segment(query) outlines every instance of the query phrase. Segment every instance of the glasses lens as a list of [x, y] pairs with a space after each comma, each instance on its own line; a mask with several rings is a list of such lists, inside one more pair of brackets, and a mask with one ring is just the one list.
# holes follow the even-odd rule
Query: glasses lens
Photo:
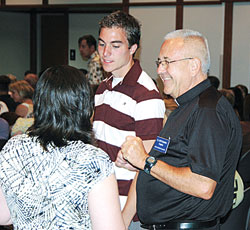
[[162, 67], [166, 68], [168, 65], [168, 61], [166, 60], [158, 60], [156, 61], [157, 69], [161, 64], [162, 66]]

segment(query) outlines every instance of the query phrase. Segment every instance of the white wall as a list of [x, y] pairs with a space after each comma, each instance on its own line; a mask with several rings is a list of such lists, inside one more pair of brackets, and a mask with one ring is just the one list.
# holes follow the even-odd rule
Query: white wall
[[141, 47], [136, 57], [140, 58], [142, 68], [153, 78], [156, 79], [157, 77], [156, 66], [155, 61], [157, 60], [162, 43], [167, 32], [171, 31], [175, 29], [175, 19], [176, 11], [174, 6], [167, 7], [162, 6], [158, 7], [130, 7], [129, 13], [139, 20], [142, 25], [141, 38]]
[[30, 63], [30, 51], [29, 28], [29, 15], [20, 13], [14, 13], [0, 12], [0, 74], [11, 74], [15, 75], [18, 79], [22, 79], [25, 71], [29, 69]]
[[[209, 46], [211, 59], [211, 65], [209, 73], [210, 74], [218, 77], [222, 83], [223, 51], [223, 43], [224, 21], [224, 5], [219, 5], [211, 6], [185, 6], [184, 9], [183, 24], [183, 28], [196, 30], [203, 34], [207, 38]], [[220, 83], [220, 88], [222, 85]]]
[[250, 2], [246, 3], [241, 3], [235, 4], [234, 8], [233, 17], [233, 32], [232, 53], [232, 57], [231, 80], [231, 86], [234, 86], [238, 84], [242, 84], [248, 86], [250, 92], [250, 31], [249, 27], [250, 19]]

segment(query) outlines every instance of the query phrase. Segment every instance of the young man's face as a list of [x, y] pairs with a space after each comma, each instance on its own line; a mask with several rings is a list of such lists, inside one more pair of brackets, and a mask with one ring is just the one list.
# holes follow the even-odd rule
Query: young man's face
[[102, 28], [99, 35], [98, 50], [102, 63], [103, 68], [106, 72], [110, 72], [116, 77], [124, 77], [130, 69], [134, 63], [133, 59], [133, 55], [136, 50], [137, 45], [135, 44], [129, 48], [129, 44], [128, 43], [126, 34], [124, 30], [120, 28], [114, 27], [112, 28]]
[[87, 40], [82, 40], [80, 45], [79, 48], [80, 53], [81, 57], [85, 60], [90, 58], [90, 57], [93, 52], [92, 50], [88, 45], [86, 41]]

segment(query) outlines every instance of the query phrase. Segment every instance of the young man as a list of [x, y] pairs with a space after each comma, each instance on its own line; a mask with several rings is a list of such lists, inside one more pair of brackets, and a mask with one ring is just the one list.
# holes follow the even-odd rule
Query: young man
[[[139, 22], [132, 16], [121, 11], [117, 11], [103, 18], [100, 23], [98, 51], [105, 71], [110, 73], [110, 76], [100, 84], [95, 96], [95, 112], [93, 125], [98, 145], [101, 148], [108, 153], [114, 163], [115, 163], [119, 150], [127, 135], [138, 136], [143, 140], [143, 144], [146, 150], [150, 150], [159, 132], [162, 128], [165, 109], [164, 103], [153, 80], [142, 70], [138, 60], [134, 60], [134, 55], [139, 46], [141, 32]], [[136, 173], [126, 169], [115, 167], [119, 189], [121, 205], [123, 207], [126, 201], [130, 186]], [[131, 193], [135, 192], [135, 182], [131, 188]], [[137, 227], [131, 226], [131, 229], [139, 229], [139, 222]], [[130, 164], [130, 169], [134, 168]], [[126, 223], [127, 227], [130, 223]]]
[[[157, 64], [157, 71], [163, 82], [165, 93], [174, 97], [179, 107], [172, 112], [149, 154], [144, 149], [139, 137], [128, 137], [122, 147], [119, 155], [141, 170], [138, 176], [136, 189], [137, 193], [137, 212], [144, 229], [199, 229], [220, 230], [220, 219], [226, 215], [233, 205], [234, 187], [234, 178], [236, 167], [240, 152], [242, 139], [240, 123], [232, 107], [228, 102], [211, 84], [207, 77], [207, 73], [210, 66], [210, 58], [207, 40], [198, 32], [190, 30], [178, 30], [168, 34], [161, 48]], [[130, 212], [135, 211], [133, 202], [130, 207]]]
[[88, 60], [88, 65], [87, 76], [91, 85], [99, 85], [104, 78], [105, 76], [98, 53], [96, 50], [97, 43], [95, 38], [91, 35], [87, 35], [80, 37], [78, 41], [79, 49], [79, 50], [83, 60]]

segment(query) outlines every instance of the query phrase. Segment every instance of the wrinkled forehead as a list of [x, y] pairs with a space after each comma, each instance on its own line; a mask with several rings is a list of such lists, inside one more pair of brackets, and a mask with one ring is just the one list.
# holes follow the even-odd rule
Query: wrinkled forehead
[[165, 40], [162, 45], [160, 50], [159, 57], [159, 58], [163, 59], [164, 58], [173, 59], [171, 58], [183, 57], [184, 51], [184, 40], [181, 38], [174, 38], [166, 40]]

